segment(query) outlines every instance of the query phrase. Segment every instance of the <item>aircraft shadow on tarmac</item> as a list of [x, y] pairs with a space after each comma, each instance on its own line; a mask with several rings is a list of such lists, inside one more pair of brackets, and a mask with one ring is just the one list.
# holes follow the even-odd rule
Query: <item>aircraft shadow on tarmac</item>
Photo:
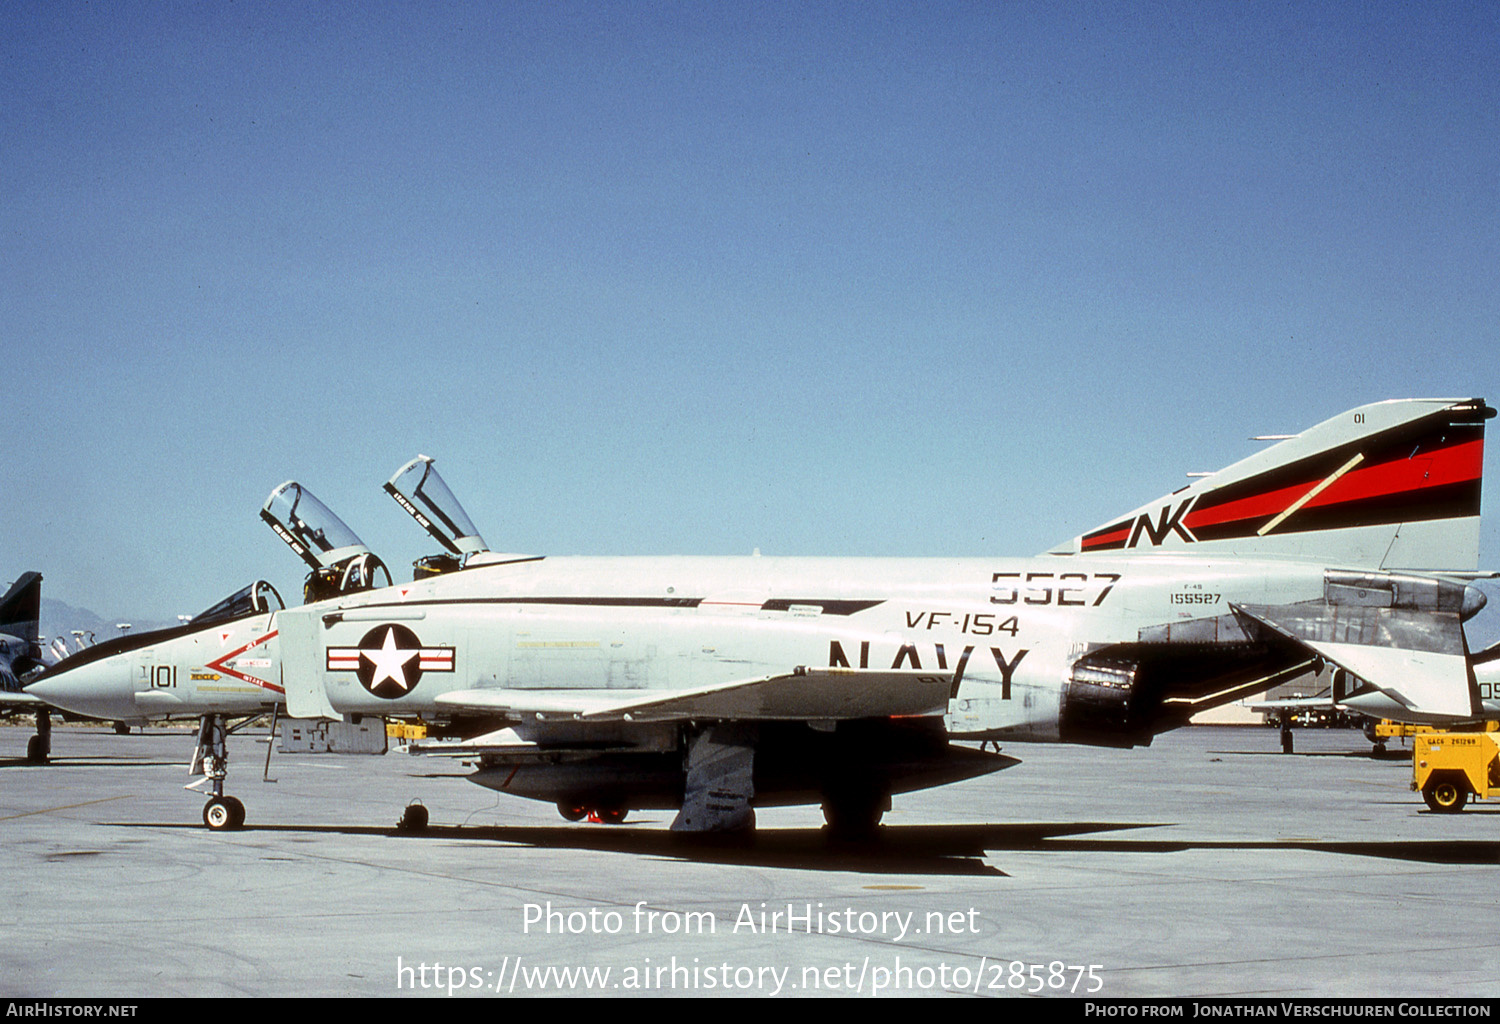
[[[862, 841], [838, 841], [821, 828], [761, 829], [751, 838], [686, 836], [662, 830], [612, 826], [430, 826], [419, 833], [369, 826], [304, 826], [246, 825], [241, 832], [384, 836], [412, 842], [489, 842], [538, 848], [606, 851], [705, 863], [790, 869], [892, 874], [1008, 877], [1007, 873], [989, 862], [997, 852], [1166, 854], [1198, 850], [1241, 851], [1301, 849], [1308, 851], [1448, 865], [1500, 865], [1500, 842], [1479, 840], [1342, 842], [1338, 841], [1202, 841], [1092, 837], [1095, 833], [1166, 827], [1166, 823], [1079, 822], [960, 825], [900, 825], [883, 827], [876, 838]], [[173, 822], [148, 826], [154, 828], [202, 828]], [[124, 827], [143, 827], [138, 823], [116, 823]]]
[[128, 755], [93, 755], [81, 757], [67, 757], [51, 756], [46, 763], [39, 764], [24, 757], [0, 757], [0, 770], [18, 768], [47, 769], [88, 767], [93, 768], [126, 767], [185, 767], [186, 758], [164, 760]]
[[1413, 752], [1409, 749], [1392, 748], [1382, 752], [1376, 752], [1370, 749], [1353, 748], [1348, 750], [1330, 751], [1295, 751], [1289, 754], [1276, 750], [1219, 750], [1209, 751], [1210, 754], [1217, 755], [1291, 757], [1355, 759], [1359, 760], [1401, 762], [1410, 764]]

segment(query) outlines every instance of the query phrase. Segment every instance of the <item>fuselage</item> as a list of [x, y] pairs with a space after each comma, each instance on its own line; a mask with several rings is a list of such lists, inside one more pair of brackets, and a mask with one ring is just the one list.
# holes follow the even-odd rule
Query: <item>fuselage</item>
[[[304, 713], [307, 693], [318, 692], [334, 714], [432, 715], [442, 693], [485, 688], [672, 690], [787, 672], [798, 666], [925, 669], [955, 676], [947, 723], [951, 732], [1058, 739], [1062, 697], [1079, 657], [1102, 646], [1171, 640], [1173, 626], [1225, 620], [1231, 602], [1284, 603], [1314, 599], [1323, 591], [1323, 568], [1299, 563], [1140, 556], [1116, 559], [544, 558], [491, 565], [207, 627], [60, 669], [47, 690], [66, 707], [115, 719], [198, 714], [207, 706], [234, 714], [269, 707], [291, 688], [291, 714]], [[1242, 641], [1203, 634], [1197, 642]]]
[[[1044, 557], [1039, 559], [547, 558], [483, 567], [282, 613], [311, 620], [318, 662], [302, 668], [319, 674], [329, 708], [340, 714], [398, 714], [434, 711], [442, 693], [488, 687], [555, 689], [681, 689], [781, 673], [803, 666], [930, 670], [955, 676], [946, 721], [951, 734], [1008, 735], [1043, 740], [1060, 739], [1061, 706], [1073, 664], [1091, 649], [1139, 642], [1154, 629], [1165, 643], [1172, 624], [1231, 616], [1229, 602], [1288, 603], [1322, 596], [1323, 568], [1291, 562], [1209, 561], [1189, 556], [1117, 558]], [[358, 652], [377, 652], [389, 642], [417, 646], [398, 680]]]
[[[1141, 651], [1155, 660], [1157, 677], [1175, 671], [1178, 652], [1244, 651], [1250, 640], [1235, 627], [1231, 604], [1285, 605], [1322, 598], [1326, 568], [1294, 561], [1134, 555], [1116, 558], [1076, 556], [1017, 559], [870, 559], [743, 557], [521, 558], [186, 631], [168, 630], [117, 654], [98, 650], [62, 663], [39, 685], [38, 695], [71, 711], [119, 720], [256, 712], [286, 701], [291, 715], [440, 716], [442, 694], [491, 688], [589, 691], [680, 690], [789, 672], [799, 666], [932, 670], [953, 678], [945, 725], [951, 736], [1053, 740], [1091, 737], [1069, 735], [1069, 693], [1079, 700], [1086, 683], [1117, 689], [1136, 683]], [[1201, 682], [1244, 676], [1242, 661], [1223, 653]], [[1079, 670], [1098, 651], [1115, 680]], [[1148, 740], [1154, 726], [1141, 723], [1121, 734], [1132, 743]]]

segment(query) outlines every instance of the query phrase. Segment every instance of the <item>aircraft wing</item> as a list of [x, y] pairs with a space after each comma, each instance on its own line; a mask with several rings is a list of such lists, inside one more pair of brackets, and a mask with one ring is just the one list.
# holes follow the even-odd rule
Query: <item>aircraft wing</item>
[[583, 721], [668, 721], [692, 719], [756, 720], [832, 720], [883, 717], [939, 715], [946, 711], [953, 675], [909, 670], [878, 670], [800, 667], [789, 673], [736, 681], [685, 690], [583, 690], [486, 688], [451, 692], [437, 697], [438, 706], [459, 710], [494, 713], [518, 717], [567, 718]]
[[1471, 671], [1460, 616], [1452, 612], [1435, 612], [1383, 607], [1354, 607], [1313, 604], [1278, 606], [1231, 605], [1235, 613], [1297, 643], [1369, 684], [1364, 690], [1356, 689], [1338, 701], [1344, 706], [1394, 720], [1421, 723], [1473, 719], [1482, 715], [1477, 686]]

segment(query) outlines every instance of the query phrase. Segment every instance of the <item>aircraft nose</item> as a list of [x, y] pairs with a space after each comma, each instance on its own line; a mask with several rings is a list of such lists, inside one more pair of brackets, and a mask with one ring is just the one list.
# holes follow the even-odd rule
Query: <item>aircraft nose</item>
[[112, 657], [87, 664], [48, 673], [26, 687], [26, 692], [61, 710], [94, 718], [115, 720], [136, 718], [141, 715], [135, 704], [128, 658]]

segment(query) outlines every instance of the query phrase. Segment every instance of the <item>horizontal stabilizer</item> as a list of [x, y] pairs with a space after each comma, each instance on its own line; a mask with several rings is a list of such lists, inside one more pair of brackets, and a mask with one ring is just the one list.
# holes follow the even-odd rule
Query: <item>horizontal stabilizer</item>
[[1321, 696], [1296, 698], [1276, 699], [1256, 702], [1248, 705], [1250, 711], [1260, 713], [1298, 712], [1307, 711], [1330, 711], [1338, 706], [1330, 693]]
[[880, 717], [938, 715], [946, 710], [952, 679], [951, 674], [904, 670], [874, 670], [835, 668], [797, 668], [792, 673], [731, 682], [687, 690], [641, 690], [475, 689], [442, 694], [436, 702], [445, 708], [522, 717], [565, 718], [587, 721], [668, 721], [694, 719], [777, 720], [836, 720]]
[[1477, 718], [1482, 714], [1475, 682], [1469, 666], [1462, 627], [1458, 613], [1311, 604], [1282, 606], [1232, 606], [1236, 612], [1301, 645], [1368, 684], [1368, 689], [1355, 689], [1339, 702], [1353, 709], [1404, 722], [1428, 723]]

